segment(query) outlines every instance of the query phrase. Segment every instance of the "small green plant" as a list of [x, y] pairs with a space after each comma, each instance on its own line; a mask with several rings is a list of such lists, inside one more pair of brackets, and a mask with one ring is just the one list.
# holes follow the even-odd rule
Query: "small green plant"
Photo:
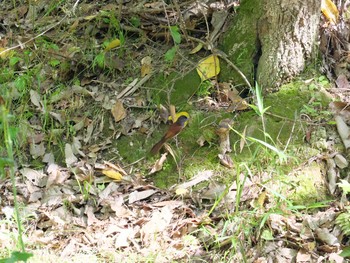
[[318, 79], [319, 83], [324, 86], [324, 85], [328, 85], [330, 83], [326, 76], [320, 76]]
[[[16, 262], [20, 260], [26, 261], [30, 257], [34, 255], [25, 252], [25, 247], [22, 235], [23, 235], [22, 225], [20, 216], [19, 211], [19, 206], [17, 198], [17, 193], [15, 173], [14, 163], [13, 142], [17, 135], [17, 129], [11, 125], [9, 120], [14, 119], [5, 105], [5, 101], [1, 98], [0, 103], [0, 123], [2, 124], [0, 130], [3, 134], [7, 157], [6, 158], [0, 157], [1, 162], [8, 172], [10, 176], [12, 185], [12, 190], [14, 205], [14, 218], [17, 224], [18, 236], [17, 238], [18, 242], [18, 249], [22, 251], [13, 251], [11, 257], [3, 260], [6, 262]], [[1, 169], [0, 173], [4, 175], [4, 171], [5, 170]]]
[[267, 134], [266, 131], [264, 113], [271, 107], [264, 108], [263, 98], [262, 94], [262, 90], [260, 86], [256, 82], [255, 89], [255, 93], [256, 105], [250, 104], [249, 106], [261, 117], [263, 129], [264, 136]]
[[82, 185], [78, 178], [76, 178], [77, 182], [79, 186], [80, 191], [83, 196], [83, 197], [86, 202], [90, 197], [90, 191], [92, 187], [92, 186], [88, 181], [84, 180]]
[[348, 236], [350, 235], [350, 207], [348, 206], [349, 207], [345, 207], [346, 211], [342, 213], [337, 217], [335, 223], [339, 226], [343, 233], [344, 234]]
[[196, 93], [197, 95], [197, 96], [201, 97], [205, 97], [209, 95], [210, 95], [211, 91], [210, 93], [211, 88], [212, 90], [213, 84], [210, 80], [206, 80], [202, 82], [201, 83]]
[[103, 52], [101, 52], [97, 55], [96, 55], [94, 59], [92, 64], [93, 70], [96, 70], [96, 67], [102, 68], [102, 70], [105, 66], [105, 53]]
[[[247, 136], [246, 137], [245, 132], [241, 133], [236, 130], [232, 128], [231, 129], [242, 138], [243, 141], [248, 142], [252, 142], [257, 143], [265, 147], [266, 148], [271, 150], [277, 154], [281, 162], [282, 162], [286, 161], [287, 157], [285, 153], [277, 148], [273, 140], [266, 130], [265, 119], [265, 115], [264, 115], [266, 112], [270, 107], [271, 106], [264, 108], [263, 96], [262, 95], [262, 90], [256, 82], [255, 91], [254, 89], [256, 105], [252, 104], [248, 105], [255, 111], [258, 116], [260, 116], [262, 123], [262, 130], [264, 138], [264, 140], [261, 140], [253, 137]], [[271, 143], [266, 142], [268, 138]]]
[[174, 59], [178, 49], [178, 46], [181, 42], [181, 37], [180, 30], [178, 26], [169, 26], [169, 30], [171, 35], [174, 42], [174, 46], [168, 50], [165, 54], [165, 61], [168, 62], [172, 62]]
[[321, 119], [332, 119], [333, 114], [328, 110], [322, 110], [323, 106], [321, 102], [316, 100], [311, 103], [307, 105], [303, 105], [303, 109], [301, 109], [301, 113], [305, 114], [314, 119], [320, 120]]

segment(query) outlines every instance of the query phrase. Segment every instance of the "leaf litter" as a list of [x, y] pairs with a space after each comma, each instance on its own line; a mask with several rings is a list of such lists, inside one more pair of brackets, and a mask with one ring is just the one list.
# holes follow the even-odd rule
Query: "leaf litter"
[[[159, 189], [150, 183], [151, 179], [140, 177], [131, 169], [123, 169], [124, 161], [115, 154], [113, 161], [104, 161], [105, 151], [113, 149], [112, 139], [117, 140], [121, 135], [128, 136], [141, 130], [147, 134], [150, 129], [146, 122], [150, 116], [133, 112], [131, 107], [142, 108], [147, 100], [136, 97], [145, 97], [140, 88], [151, 78], [157, 59], [148, 54], [130, 55], [136, 57], [133, 67], [139, 69], [129, 83], [121, 83], [121, 79], [112, 79], [96, 66], [96, 72], [87, 70], [89, 61], [82, 61], [84, 43], [64, 43], [69, 36], [58, 27], [46, 33], [46, 45], [64, 42], [58, 49], [53, 45], [48, 49], [53, 55], [52, 65], [69, 65], [67, 69], [38, 65], [41, 73], [47, 77], [38, 90], [29, 90], [30, 105], [24, 105], [18, 112], [26, 110], [35, 112], [26, 125], [32, 128], [28, 134], [29, 156], [44, 163], [44, 169], [38, 169], [28, 164], [22, 164], [16, 175], [18, 197], [25, 206], [20, 212], [25, 225], [25, 232], [30, 250], [40, 245], [61, 256], [61, 260], [93, 252], [104, 257], [110, 252], [113, 256], [112, 262], [153, 257], [155, 262], [168, 262], [176, 260], [189, 261], [195, 258], [215, 262], [215, 255], [211, 255], [211, 249], [218, 247], [224, 250], [234, 237], [244, 238], [240, 227], [246, 224], [244, 214], [228, 224], [226, 213], [238, 213], [236, 206], [253, 210], [257, 218], [274, 205], [270, 200], [271, 194], [262, 183], [269, 176], [257, 174], [247, 178], [241, 173], [237, 180], [226, 185], [215, 182], [216, 171], [201, 171], [191, 179], [168, 190]], [[247, 240], [253, 244], [246, 244], [241, 247], [245, 255], [238, 251], [232, 262], [240, 262], [247, 256], [254, 262], [308, 262], [325, 260], [343, 262], [338, 252], [342, 249], [342, 234], [335, 220], [341, 211], [337, 204], [319, 212], [291, 214], [282, 204], [280, 208], [283, 214], [267, 213], [265, 220], [268, 228], [263, 230], [256, 226], [257, 231]], [[60, 20], [57, 13], [67, 11], [63, 5], [54, 12], [43, 1], [39, 1], [36, 7], [20, 4], [7, 15], [3, 15], [3, 25], [31, 32], [31, 19], [46, 14], [36, 21], [37, 28], [47, 28], [47, 20], [52, 24]], [[12, 249], [13, 241], [9, 234], [17, 231], [14, 221], [12, 183], [9, 179], [0, 179], [0, 219], [7, 223], [0, 226], [0, 249]], [[97, 28], [88, 23], [101, 18], [106, 10], [118, 10], [115, 3], [100, 7], [82, 3], [80, 17], [70, 18], [61, 25], [84, 36], [86, 32], [96, 36], [103, 27]], [[247, 104], [234, 89], [225, 84], [220, 87], [216, 101], [209, 97], [197, 103], [200, 108], [215, 110], [247, 110]], [[330, 192], [337, 194], [344, 185], [338, 185], [339, 170], [347, 167], [345, 157], [327, 156], [327, 170]], [[341, 110], [338, 103], [335, 114], [339, 132], [346, 148], [348, 143], [348, 117], [344, 106]], [[209, 57], [210, 63], [204, 60], [199, 72], [203, 79], [217, 75], [220, 69], [217, 57]], [[221, 153], [218, 157], [224, 166], [231, 170], [235, 165], [226, 153], [231, 151], [225, 129], [221, 138]], [[194, 16], [206, 16], [207, 9], [200, 8], [196, 2], [184, 11], [184, 17], [189, 23]], [[80, 82], [58, 92], [49, 92], [60, 88], [55, 83], [64, 82], [78, 71], [82, 74]], [[141, 17], [147, 37], [158, 38], [151, 17], [146, 15]], [[58, 123], [46, 136], [39, 114], [48, 114]], [[144, 4], [156, 14], [166, 10], [167, 14], [173, 14], [173, 10], [160, 2]], [[64, 147], [61, 158], [55, 159], [48, 144], [49, 139], [56, 146], [62, 139]], [[121, 40], [115, 39], [102, 49], [107, 62], [108, 54], [117, 51]], [[339, 89], [348, 89], [349, 84], [346, 75], [339, 73], [336, 83]], [[125, 68], [124, 60], [113, 64], [106, 63], [105, 67], [122, 72]], [[167, 155], [163, 155], [151, 169], [154, 173], [162, 169]], [[36, 64], [35, 57], [29, 57], [28, 65], [18, 61], [18, 68], [23, 70]], [[26, 40], [19, 36], [17, 40], [24, 47], [36, 49], [40, 42], [23, 44]], [[137, 14], [139, 10], [127, 1], [122, 3], [128, 9], [127, 14]], [[97, 103], [99, 109], [108, 111], [112, 115], [105, 115], [98, 111], [91, 113], [92, 103]], [[216, 23], [211, 38], [217, 38], [223, 19]], [[14, 54], [10, 51], [1, 54], [2, 59], [9, 59]], [[61, 131], [68, 123], [72, 134], [66, 134]], [[221, 232], [226, 234], [219, 242], [213, 238]], [[259, 248], [253, 246], [259, 238], [264, 239]], [[210, 181], [207, 187], [202, 188], [200, 183]], [[3, 40], [3, 47], [9, 47], [8, 41]], [[8, 31], [4, 39], [12, 39]], [[240, 147], [244, 147], [246, 141], [242, 139]], [[2, 12], [7, 12], [9, 8], [5, 6]], [[68, 116], [66, 109], [74, 113]], [[19, 18], [22, 23], [14, 23]], [[47, 108], [47, 98], [51, 105]]]

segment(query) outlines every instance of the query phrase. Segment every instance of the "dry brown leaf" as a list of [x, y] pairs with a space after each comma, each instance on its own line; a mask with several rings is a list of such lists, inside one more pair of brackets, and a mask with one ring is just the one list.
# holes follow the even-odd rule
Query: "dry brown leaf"
[[244, 99], [237, 94], [231, 91], [229, 91], [227, 95], [228, 95], [228, 97], [232, 103], [231, 107], [230, 105], [230, 110], [239, 111], [248, 109], [249, 106], [245, 99]]
[[339, 172], [337, 168], [336, 170], [336, 164], [334, 160], [335, 159], [329, 158], [326, 160], [327, 166], [327, 174], [328, 184], [328, 188], [331, 194], [334, 194], [336, 190], [337, 184], [337, 180], [339, 176]]
[[[226, 187], [225, 185], [219, 184], [215, 182], [210, 182], [206, 190], [202, 192], [201, 197], [201, 198], [213, 200], [217, 200], [225, 191]], [[232, 200], [229, 195], [228, 197], [226, 194], [225, 199], [230, 201]]]
[[118, 248], [128, 247], [130, 245], [131, 241], [134, 237], [135, 235], [135, 231], [131, 228], [124, 228], [126, 229], [121, 229], [119, 234], [118, 234], [116, 239], [115, 242], [115, 247]]
[[339, 101], [334, 101], [329, 104], [329, 108], [332, 112], [334, 115], [338, 115], [343, 118], [343, 120], [347, 123], [349, 123], [350, 121], [350, 103], [343, 102]]
[[72, 147], [70, 144], [66, 143], [65, 148], [65, 161], [68, 167], [77, 162], [78, 160], [76, 156], [74, 155]]
[[117, 100], [113, 107], [112, 107], [111, 111], [114, 118], [115, 122], [118, 122], [125, 118], [127, 114], [126, 115], [126, 111], [121, 100]]
[[276, 255], [275, 262], [293, 262], [293, 258], [294, 260], [297, 254], [297, 250], [289, 248], [287, 248], [281, 247], [283, 248], [278, 248], [276, 252], [277, 252]]
[[[224, 24], [227, 19], [228, 14], [227, 10], [215, 10], [212, 15], [211, 24], [213, 28], [212, 30], [211, 28], [209, 43], [214, 43], [215, 41], [220, 35], [223, 31], [221, 30]], [[209, 50], [211, 49], [210, 45], [208, 46]]]
[[79, 138], [77, 137], [73, 137], [73, 144], [72, 142], [73, 152], [75, 154], [79, 154], [80, 156], [85, 157], [84, 151], [83, 153], [80, 149], [82, 148], [82, 145]]
[[74, 94], [81, 95], [86, 95], [93, 96], [93, 92], [91, 92], [88, 90], [80, 86], [74, 85], [70, 88], [65, 90], [65, 91], [58, 93], [55, 95], [51, 96], [50, 101], [52, 104], [61, 100], [68, 99], [72, 98]]
[[349, 166], [349, 162], [348, 161], [344, 156], [340, 154], [336, 154], [334, 157], [334, 160], [338, 168], [343, 169]]
[[182, 196], [188, 194], [189, 192], [189, 190], [187, 189], [182, 188], [178, 188], [175, 190], [175, 194], [178, 195]]
[[151, 189], [150, 190], [138, 191], [133, 191], [133, 192], [129, 194], [129, 204], [131, 204], [137, 201], [145, 199], [151, 196], [155, 193], [159, 191]]
[[66, 120], [64, 115], [63, 115], [59, 113], [57, 113], [50, 111], [49, 114], [58, 121], [59, 121], [60, 124], [64, 124]]
[[87, 205], [85, 208], [85, 213], [87, 216], [87, 222], [88, 226], [90, 226], [97, 223], [100, 223], [100, 219], [99, 221], [94, 214], [94, 208], [91, 206]]
[[30, 153], [35, 160], [37, 158], [44, 155], [45, 153], [45, 149], [44, 142], [39, 143], [41, 144], [37, 144], [31, 143], [30, 146]]
[[162, 122], [165, 123], [167, 122], [169, 117], [169, 113], [168, 109], [161, 104], [159, 106], [159, 115]]
[[335, 237], [332, 233], [331, 234], [327, 228], [317, 228], [315, 232], [316, 232], [317, 237], [328, 245], [335, 246], [341, 245], [340, 244], [340, 243], [336, 236]]
[[341, 116], [336, 116], [335, 119], [337, 127], [338, 132], [346, 149], [349, 149], [350, 147], [350, 129], [349, 127]]
[[345, 257], [340, 256], [339, 253], [340, 252], [334, 252], [330, 253], [330, 254], [328, 258], [329, 262], [340, 263], [348, 262], [343, 258]]
[[85, 138], [83, 139], [84, 143], [86, 143], [90, 142], [90, 138], [91, 139], [94, 127], [94, 123], [96, 122], [92, 121], [88, 124], [88, 125], [86, 129]]
[[337, 78], [336, 83], [337, 87], [341, 89], [348, 90], [350, 89], [350, 85], [348, 80], [346, 76], [344, 74], [340, 74]]
[[202, 171], [200, 172], [191, 179], [191, 180], [181, 184], [177, 186], [176, 185], [176, 189], [186, 189], [196, 185], [200, 183], [201, 182], [209, 180], [213, 175], [213, 171], [209, 170], [205, 170], [207, 171]]
[[163, 165], [167, 157], [167, 154], [169, 153], [165, 153], [161, 155], [160, 159], [157, 160], [153, 166], [149, 174], [152, 174], [158, 171], [162, 170]]
[[30, 168], [24, 168], [20, 170], [20, 173], [25, 177], [34, 185], [39, 187], [43, 187], [45, 186], [47, 182], [48, 176], [41, 171], [34, 170]]
[[60, 185], [64, 183], [70, 176], [69, 172], [60, 168], [57, 164], [53, 163], [52, 163], [48, 165], [47, 172], [49, 176], [47, 181], [46, 188], [50, 187], [51, 185], [56, 184]]
[[221, 164], [226, 167], [231, 169], [232, 167], [233, 169], [234, 165], [232, 158], [227, 154], [218, 154], [218, 158], [219, 158]]
[[117, 171], [123, 175], [123, 176], [127, 175], [127, 172], [122, 168], [118, 165], [107, 161], [104, 161], [105, 166], [108, 167], [109, 167]]
[[43, 109], [43, 104], [41, 100], [40, 96], [38, 92], [34, 90], [30, 90], [30, 97], [31, 101], [35, 106], [41, 110]]
[[312, 262], [311, 261], [311, 254], [306, 251], [302, 249], [298, 251], [296, 259], [296, 263]]
[[34, 133], [34, 131], [28, 131], [27, 136], [27, 141], [28, 143], [32, 143], [37, 144], [43, 142], [45, 135], [44, 133]]
[[174, 208], [178, 207], [183, 206], [185, 205], [183, 201], [173, 200], [169, 200], [167, 201], [161, 201], [157, 203], [153, 203], [152, 206], [156, 207], [160, 207], [169, 206], [173, 208]]
[[72, 239], [74, 238], [70, 239], [69, 243], [65, 246], [63, 250], [61, 251], [60, 256], [67, 258], [68, 257], [75, 254], [76, 252], [77, 247], [78, 245], [76, 239]]
[[47, 153], [43, 156], [43, 160], [41, 160], [45, 163], [49, 164], [49, 165], [54, 163], [54, 157], [53, 153], [49, 152], [51, 153]]
[[246, 138], [247, 125], [246, 125], [243, 131], [242, 136], [240, 140], [240, 153], [242, 152], [246, 143], [247, 143]]
[[173, 216], [173, 210], [172, 208], [168, 206], [164, 206], [160, 211], [154, 211], [151, 220], [144, 225], [141, 230], [142, 233], [146, 242], [153, 238], [154, 234], [161, 232], [163, 232], [169, 225]]
[[170, 105], [169, 108], [171, 119], [171, 120], [175, 120], [176, 122], [176, 109], [174, 105]]
[[99, 196], [99, 203], [109, 199], [109, 198], [113, 193], [118, 191], [119, 185], [116, 183], [112, 181], [113, 182], [110, 182], [106, 188], [100, 192], [98, 196]]
[[206, 141], [207, 141], [203, 135], [202, 135], [196, 140], [198, 141], [196, 141], [199, 146], [202, 147], [204, 146]]
[[233, 121], [230, 119], [224, 119], [220, 121], [218, 129], [216, 129], [216, 133], [219, 137], [220, 141], [220, 145], [219, 148], [220, 154], [224, 155], [225, 154], [232, 151], [231, 148], [229, 136], [230, 128], [233, 124]]

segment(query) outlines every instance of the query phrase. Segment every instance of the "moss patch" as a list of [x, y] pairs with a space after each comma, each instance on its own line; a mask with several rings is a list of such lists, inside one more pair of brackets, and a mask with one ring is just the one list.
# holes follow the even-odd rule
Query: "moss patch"
[[310, 165], [305, 167], [298, 171], [297, 171], [285, 178], [284, 182], [281, 186], [280, 191], [284, 195], [291, 201], [296, 205], [311, 205], [311, 204], [329, 199], [327, 187], [326, 187], [324, 178], [325, 178], [326, 171], [323, 163], [318, 163], [314, 162]]
[[152, 84], [154, 88], [151, 95], [153, 100], [156, 104], [171, 104], [181, 107], [185, 105], [188, 101], [195, 93], [198, 89], [201, 82], [200, 78], [196, 70], [192, 70], [183, 76], [177, 72], [173, 72], [167, 76], [164, 74], [160, 74], [153, 79]]
[[[236, 114], [221, 112], [208, 112], [198, 111], [189, 104], [184, 105], [182, 109], [186, 109], [190, 115], [189, 123], [177, 138], [177, 144], [175, 139], [171, 139], [168, 143], [176, 155], [176, 162], [170, 154], [162, 170], [150, 176], [152, 180], [158, 187], [167, 188], [176, 183], [187, 180], [200, 171], [211, 169], [222, 175], [228, 181], [234, 180], [235, 171], [225, 168], [219, 164], [218, 156], [218, 138], [214, 131], [221, 120], [227, 118], [233, 118], [235, 122], [233, 128], [241, 134], [246, 129], [246, 135], [264, 141], [281, 150], [289, 143], [288, 151], [292, 152], [293, 156], [305, 155], [309, 159], [309, 153], [317, 154], [317, 150], [309, 149], [304, 140], [307, 123], [299, 122], [299, 116], [305, 105], [309, 105], [311, 97], [313, 102], [318, 102], [318, 106], [327, 105], [329, 101], [322, 93], [313, 89], [301, 82], [295, 82], [284, 86], [276, 93], [264, 96], [264, 107], [270, 107], [265, 115], [266, 136], [264, 136], [261, 118], [256, 112], [250, 110]], [[243, 162], [249, 163], [252, 169], [260, 169], [280, 174], [288, 174], [293, 168], [292, 162], [296, 165], [297, 161], [291, 161], [288, 165], [280, 165], [277, 154], [256, 142], [247, 142], [242, 152], [240, 152], [241, 137], [232, 131], [230, 137], [233, 151], [230, 155], [237, 166]], [[168, 125], [161, 124], [156, 128], [151, 137], [141, 134], [120, 137], [116, 143], [116, 148], [123, 159], [130, 163], [146, 156], [147, 167], [151, 167], [159, 156], [151, 157], [149, 151], [154, 143], [158, 141], [167, 130]], [[205, 140], [204, 146], [200, 146], [196, 141], [202, 136]]]
[[[232, 27], [228, 30], [223, 40], [222, 49], [228, 56], [229, 60], [233, 62], [238, 67], [251, 83], [253, 83], [254, 77], [254, 60], [257, 56], [259, 51], [258, 34], [257, 22], [262, 13], [262, 2], [258, 0], [251, 1], [242, 1], [240, 5], [239, 10], [232, 23]], [[232, 80], [236, 85], [245, 84], [241, 76], [228, 65], [222, 62], [220, 77], [221, 81], [227, 81]]]

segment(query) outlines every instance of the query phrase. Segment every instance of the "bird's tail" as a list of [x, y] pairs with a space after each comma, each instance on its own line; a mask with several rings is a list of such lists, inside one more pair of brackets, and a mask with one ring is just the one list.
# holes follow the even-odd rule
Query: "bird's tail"
[[166, 142], [166, 138], [164, 136], [160, 141], [153, 146], [150, 152], [153, 155], [157, 154], [162, 147], [165, 142]]

